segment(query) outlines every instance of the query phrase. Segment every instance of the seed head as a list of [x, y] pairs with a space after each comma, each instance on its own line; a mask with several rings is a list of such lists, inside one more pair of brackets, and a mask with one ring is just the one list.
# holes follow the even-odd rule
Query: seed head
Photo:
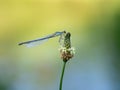
[[66, 62], [73, 57], [75, 53], [75, 49], [72, 47], [67, 49], [66, 47], [62, 47], [58, 50], [60, 50], [61, 58], [62, 58], [64, 62]]

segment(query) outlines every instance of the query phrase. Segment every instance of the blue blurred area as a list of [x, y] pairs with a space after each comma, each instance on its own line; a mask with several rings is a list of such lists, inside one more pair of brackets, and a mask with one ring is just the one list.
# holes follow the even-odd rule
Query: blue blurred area
[[18, 46], [17, 44], [22, 41], [35, 39], [55, 32], [57, 31], [61, 31], [65, 30], [71, 32], [72, 36], [72, 46], [76, 48], [76, 53], [72, 60], [67, 62], [63, 84], [63, 90], [120, 90], [120, 5], [119, 7], [120, 2], [116, 0], [102, 1], [91, 0], [79, 1], [75, 0], [67, 1], [68, 0], [54, 1], [50, 2], [46, 0], [47, 1], [37, 1], [39, 0], [31, 1], [19, 1], [11, 0], [13, 1], [5, 2], [1, 1], [0, 12], [1, 12], [0, 17], [1, 18], [0, 23], [0, 83], [0, 90], [58, 90], [60, 77], [63, 63], [60, 58], [58, 38], [55, 38], [50, 40], [44, 44], [40, 46], [31, 48], [27, 48], [22, 46]]

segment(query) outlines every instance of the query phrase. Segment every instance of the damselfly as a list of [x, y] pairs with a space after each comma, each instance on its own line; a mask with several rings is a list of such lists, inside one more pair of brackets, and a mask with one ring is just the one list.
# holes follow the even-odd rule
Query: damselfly
[[64, 47], [69, 48], [71, 47], [70, 36], [71, 36], [69, 32], [63, 31], [61, 32], [56, 32], [52, 34], [46, 36], [42, 38], [40, 38], [33, 40], [22, 42], [17, 45], [27, 45], [25, 46], [30, 47], [35, 46], [44, 42], [50, 39], [50, 38], [54, 38], [55, 37], [60, 36], [59, 41], [60, 45]]

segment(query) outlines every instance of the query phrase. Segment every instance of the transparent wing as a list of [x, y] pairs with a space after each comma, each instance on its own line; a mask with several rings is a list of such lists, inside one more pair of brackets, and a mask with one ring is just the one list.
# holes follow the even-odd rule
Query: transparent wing
[[23, 45], [27, 47], [32, 47], [37, 46], [43, 44], [43, 43], [48, 41], [50, 39], [44, 39], [44, 40], [32, 42], [33, 43], [27, 43]]
[[64, 43], [65, 33], [64, 33], [60, 35], [59, 42], [61, 46], [64, 46]]
[[66, 32], [64, 31], [62, 32], [56, 32], [50, 35], [46, 36], [45, 37], [34, 40], [23, 42], [22, 42], [17, 45], [24, 45], [28, 47], [31, 47], [42, 44], [43, 43], [49, 39], [54, 37], [62, 35], [62, 34]]

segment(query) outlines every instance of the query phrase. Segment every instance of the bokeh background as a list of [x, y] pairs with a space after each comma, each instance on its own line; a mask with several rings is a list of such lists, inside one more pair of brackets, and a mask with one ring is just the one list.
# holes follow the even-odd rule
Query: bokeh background
[[58, 37], [51, 39], [47, 42], [39, 46], [31, 48], [27, 48], [23, 46], [18, 46], [18, 43], [24, 41], [35, 39], [53, 33], [57, 31], [61, 31], [65, 30], [72, 33], [72, 46], [76, 48], [76, 53], [73, 59], [68, 62], [66, 68], [63, 85], [63, 90], [120, 90], [120, 0], [0, 0], [0, 90], [58, 90], [59, 86], [59, 81], [61, 73], [63, 63], [60, 57], [59, 48]]

